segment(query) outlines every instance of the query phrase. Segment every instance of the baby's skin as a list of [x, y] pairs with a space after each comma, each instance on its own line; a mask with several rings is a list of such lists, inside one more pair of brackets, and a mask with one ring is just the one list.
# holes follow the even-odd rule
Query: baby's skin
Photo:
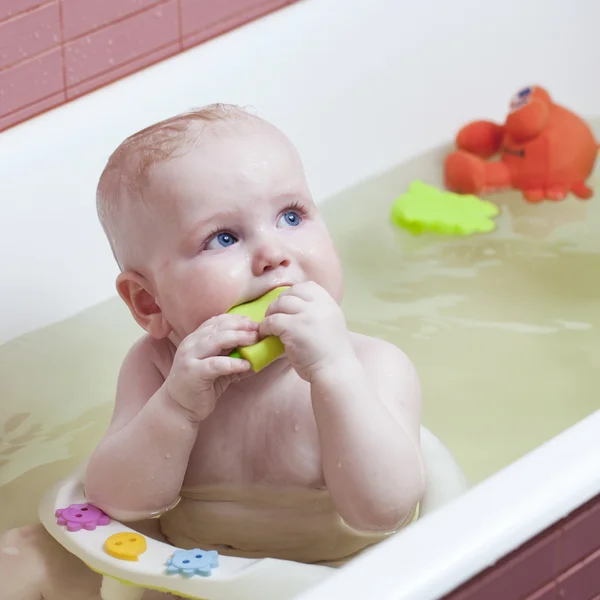
[[[114, 518], [130, 522], [165, 513], [174, 531], [179, 513], [192, 530], [196, 501], [200, 519], [204, 503], [210, 505], [211, 538], [189, 539], [189, 545], [201, 542], [234, 555], [271, 556], [313, 562], [342, 560], [357, 549], [356, 545], [332, 547], [312, 543], [333, 531], [323, 526], [323, 511], [367, 545], [403, 527], [412, 517], [425, 488], [419, 436], [421, 404], [418, 376], [404, 352], [386, 342], [348, 331], [342, 310], [342, 269], [331, 239], [310, 194], [300, 158], [291, 143], [275, 127], [253, 116], [224, 124], [211, 124], [190, 149], [151, 167], [140, 204], [130, 209], [127, 246], [116, 289], [147, 334], [131, 348], [120, 371], [112, 422], [87, 463], [86, 497]], [[31, 529], [10, 531], [0, 539], [0, 559], [0, 588], [8, 576], [40, 582], [29, 592], [13, 592], [4, 600], [60, 600], [97, 598], [98, 578], [38, 531]], [[269, 334], [281, 337], [286, 354], [256, 374], [245, 360], [228, 356], [233, 348], [254, 343]], [[65, 596], [47, 574], [20, 573], [16, 553], [33, 552], [41, 566], [49, 552], [65, 573], [73, 572], [73, 588]], [[226, 312], [233, 306], [253, 300], [278, 286], [290, 286], [270, 306], [262, 324]], [[279, 554], [274, 539], [295, 537], [292, 524], [296, 518], [299, 530], [309, 531], [313, 553], [291, 542]], [[288, 498], [315, 493], [326, 499], [327, 509], [301, 510]], [[261, 527], [231, 538], [230, 525], [255, 522]], [[208, 504], [192, 498], [204, 490], [213, 496]], [[256, 494], [267, 497], [272, 490], [272, 503], [256, 502]], [[287, 497], [286, 511], [276, 505], [281, 493]]]

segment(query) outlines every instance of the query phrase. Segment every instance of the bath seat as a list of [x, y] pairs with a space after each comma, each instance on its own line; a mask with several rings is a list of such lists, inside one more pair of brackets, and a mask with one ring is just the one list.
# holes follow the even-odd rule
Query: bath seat
[[[203, 552], [188, 554], [182, 559], [191, 559], [184, 566], [199, 567], [198, 573], [191, 569], [185, 574], [181, 568], [184, 560], [175, 560], [168, 574], [167, 563], [178, 549], [168, 544], [148, 537], [114, 520], [100, 517], [95, 519], [94, 507], [70, 511], [62, 510], [73, 505], [85, 505], [83, 477], [85, 466], [80, 469], [48, 491], [40, 502], [39, 515], [43, 526], [64, 548], [78, 557], [94, 570], [103, 575], [101, 595], [103, 600], [141, 600], [145, 588], [152, 588], [195, 599], [214, 600], [288, 600], [326, 578], [333, 571], [329, 567], [303, 564], [279, 559], [252, 559], [218, 556], [218, 568], [212, 554]], [[421, 442], [428, 482], [426, 494], [420, 505], [420, 515], [424, 516], [467, 490], [467, 484], [461, 469], [445, 446], [430, 432], [422, 426]], [[105, 542], [111, 537], [110, 554], [105, 549]]]

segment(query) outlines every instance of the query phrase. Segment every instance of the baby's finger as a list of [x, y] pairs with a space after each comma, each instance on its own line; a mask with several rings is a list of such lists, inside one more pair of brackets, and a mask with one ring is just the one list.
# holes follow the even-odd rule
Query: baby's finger
[[259, 326], [259, 334], [261, 337], [265, 337], [273, 335], [279, 337], [287, 331], [290, 316], [282, 313], [275, 313], [265, 318]]
[[306, 301], [294, 295], [285, 295], [278, 298], [270, 304], [265, 314], [265, 317], [278, 313], [289, 314], [297, 314], [306, 308]]
[[244, 372], [238, 373], [234, 373], [229, 376], [228, 379], [231, 382], [236, 383], [253, 376], [255, 374], [253, 370], [249, 368], [249, 370]]
[[246, 316], [237, 314], [221, 314], [207, 320], [200, 326], [198, 330], [208, 331], [212, 327], [222, 330], [229, 329], [234, 329], [251, 331], [258, 329], [258, 324]]
[[196, 358], [202, 359], [228, 352], [237, 347], [254, 344], [259, 341], [259, 335], [258, 328], [250, 331], [242, 329], [231, 329], [221, 330], [214, 328], [205, 335], [199, 339], [196, 346], [195, 351]]
[[251, 365], [249, 361], [243, 359], [233, 358], [226, 356], [212, 356], [202, 361], [201, 376], [204, 381], [213, 381], [219, 377], [225, 377], [230, 375], [246, 373], [251, 370]]
[[328, 293], [320, 285], [313, 281], [308, 281], [302, 283], [296, 284], [289, 289], [283, 292], [279, 297], [283, 297], [288, 294], [296, 296], [308, 302], [312, 301]]

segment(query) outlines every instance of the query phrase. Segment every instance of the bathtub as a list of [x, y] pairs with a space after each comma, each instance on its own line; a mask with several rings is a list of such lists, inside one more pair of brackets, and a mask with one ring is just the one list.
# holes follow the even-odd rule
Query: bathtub
[[[564, 104], [591, 119], [600, 134], [600, 79], [592, 77], [600, 60], [600, 46], [593, 44], [600, 19], [600, 5], [590, 0], [569, 6], [559, 0], [547, 0], [542, 15], [534, 0], [507, 0], [495, 4], [464, 0], [412, 3], [376, 0], [351, 7], [343, 0], [306, 0], [156, 65], [0, 134], [0, 247], [3, 258], [0, 264], [0, 377], [2, 444], [0, 480], [1, 529], [33, 521], [44, 489], [73, 470], [93, 447], [110, 417], [110, 398], [120, 360], [139, 332], [114, 296], [116, 269], [95, 215], [94, 187], [107, 156], [126, 135], [168, 115], [210, 102], [223, 101], [252, 106], [292, 137], [304, 159], [311, 189], [331, 222], [344, 199], [374, 192], [392, 199], [413, 176], [433, 177], [459, 126], [473, 118], [503, 119], [509, 97], [524, 84], [541, 82]], [[584, 600], [600, 592], [600, 500], [600, 399], [597, 404], [509, 462], [480, 475], [467, 493], [360, 557], [300, 597], [304, 600], [359, 599], [404, 600], [494, 598], [555, 598], [561, 589], [569, 600]], [[383, 208], [380, 228], [393, 236]]]

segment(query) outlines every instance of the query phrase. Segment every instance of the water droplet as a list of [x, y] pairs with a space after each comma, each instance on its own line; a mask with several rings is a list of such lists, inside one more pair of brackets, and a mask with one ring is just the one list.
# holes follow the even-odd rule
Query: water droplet
[[88, 43], [88, 45], [92, 43], [91, 37], [87, 36], [85, 39], [87, 45]]
[[40, 36], [39, 32], [35, 32], [34, 34], [34, 38], [37, 39], [41, 38], [40, 37]]
[[169, 453], [168, 452], [165, 456], [166, 459], [170, 459], [171, 458], [171, 454]]
[[114, 45], [113, 44], [113, 40], [111, 39], [109, 39], [107, 43], [110, 46]]
[[159, 18], [162, 17], [163, 13], [162, 10], [156, 10], [154, 14], [155, 16], [155, 17]]
[[58, 42], [59, 40], [59, 36], [56, 34], [53, 35], [53, 40], [54, 42]]
[[114, 65], [114, 61], [115, 62], [113, 58], [109, 58], [108, 60], [108, 64], [110, 65]]
[[299, 429], [299, 425], [296, 424], [294, 427], [294, 431], [297, 432], [299, 432], [300, 428]]
[[341, 462], [338, 462], [336, 466], [337, 468], [341, 468], [342, 464]]

